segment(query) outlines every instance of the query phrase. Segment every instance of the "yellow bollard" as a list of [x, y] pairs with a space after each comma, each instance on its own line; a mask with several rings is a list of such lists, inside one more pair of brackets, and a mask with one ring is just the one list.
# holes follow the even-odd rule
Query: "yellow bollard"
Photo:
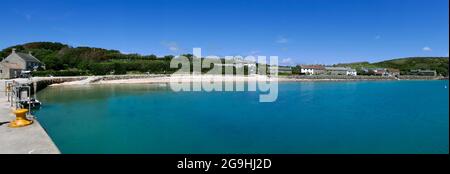
[[19, 109], [14, 111], [14, 114], [16, 114], [16, 119], [12, 121], [11, 122], [9, 125], [10, 128], [15, 128], [24, 127], [32, 124], [34, 122], [30, 120], [29, 121], [26, 117], [26, 113], [28, 112], [28, 109]]

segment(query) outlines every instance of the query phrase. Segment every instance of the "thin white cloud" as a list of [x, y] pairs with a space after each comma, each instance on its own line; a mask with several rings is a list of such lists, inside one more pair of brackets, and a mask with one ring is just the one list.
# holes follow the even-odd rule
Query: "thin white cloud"
[[432, 48], [427, 46], [422, 49], [422, 50], [427, 52], [432, 51]]
[[180, 50], [180, 48], [177, 43], [172, 41], [173, 42], [164, 42], [166, 41], [162, 42], [163, 47], [164, 46], [168, 49], [173, 52], [176, 52]]
[[176, 46], [171, 46], [170, 45], [169, 50], [174, 51], [178, 51], [180, 49]]
[[248, 56], [256, 56], [261, 53], [259, 50], [252, 50], [254, 51], [250, 51], [248, 54]]
[[281, 44], [285, 44], [289, 42], [289, 41], [290, 40], [285, 37], [281, 36], [277, 38], [276, 43]]
[[280, 64], [283, 65], [290, 66], [295, 65], [295, 63], [293, 59], [289, 58], [285, 58], [281, 60]]

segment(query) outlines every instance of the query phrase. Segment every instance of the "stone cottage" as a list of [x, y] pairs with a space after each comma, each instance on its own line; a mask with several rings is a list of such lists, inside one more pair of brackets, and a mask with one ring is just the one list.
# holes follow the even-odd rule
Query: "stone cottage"
[[16, 52], [16, 49], [12, 49], [12, 53], [7, 57], [0, 62], [0, 79], [7, 79], [18, 78], [22, 72], [23, 71], [33, 71], [43, 66], [43, 63], [41, 62], [35, 57], [31, 53], [26, 53]]

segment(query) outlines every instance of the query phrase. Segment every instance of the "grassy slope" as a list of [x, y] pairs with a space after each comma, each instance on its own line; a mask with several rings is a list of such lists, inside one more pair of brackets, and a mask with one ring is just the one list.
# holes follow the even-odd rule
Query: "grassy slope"
[[413, 69], [425, 69], [436, 70], [440, 74], [448, 76], [449, 58], [447, 57], [414, 57], [410, 58], [405, 58], [389, 60], [375, 63], [363, 62], [343, 64], [338, 64], [335, 66], [346, 66], [354, 68], [358, 70], [363, 67], [370, 68], [391, 68], [400, 69], [402, 73], [406, 73]]

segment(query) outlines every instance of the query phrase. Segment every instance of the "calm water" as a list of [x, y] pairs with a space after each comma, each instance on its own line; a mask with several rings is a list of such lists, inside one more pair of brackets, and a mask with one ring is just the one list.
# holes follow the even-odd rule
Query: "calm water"
[[39, 92], [38, 97], [43, 103], [43, 107], [37, 114], [39, 120], [63, 153], [148, 153], [152, 154], [195, 153], [298, 153], [302, 154], [343, 153], [449, 153], [449, 96], [448, 81], [402, 81], [400, 82], [345, 82], [281, 83], [278, 101], [274, 103], [259, 103], [259, 94], [255, 92], [188, 92], [176, 93], [171, 91], [165, 85], [123, 85], [76, 87], [52, 87]]

